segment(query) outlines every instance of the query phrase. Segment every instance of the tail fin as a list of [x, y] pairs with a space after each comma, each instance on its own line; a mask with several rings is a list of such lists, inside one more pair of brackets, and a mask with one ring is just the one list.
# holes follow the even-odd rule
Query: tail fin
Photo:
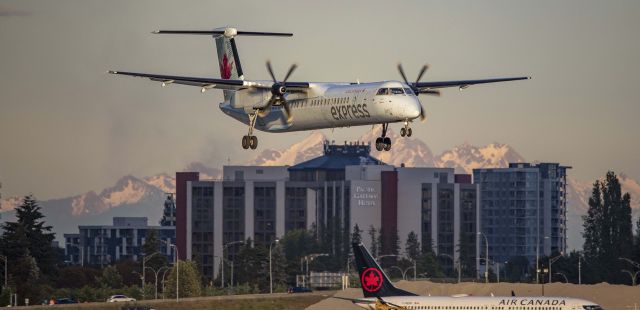
[[[239, 56], [234, 38], [239, 35], [248, 36], [291, 36], [294, 34], [288, 33], [258, 32], [244, 31], [238, 31], [236, 28], [219, 28], [209, 31], [174, 30], [161, 30], [153, 32], [159, 34], [181, 34], [204, 35], [210, 35], [214, 38], [216, 45], [220, 74], [222, 79], [244, 80], [244, 78]], [[233, 91], [223, 90], [224, 98], [227, 102], [233, 95]]]
[[394, 286], [382, 269], [364, 246], [360, 243], [353, 243], [352, 246], [356, 265], [359, 272], [359, 278], [361, 282], [361, 286], [365, 297], [377, 297], [375, 298], [393, 296], [416, 296], [416, 294], [399, 289]]

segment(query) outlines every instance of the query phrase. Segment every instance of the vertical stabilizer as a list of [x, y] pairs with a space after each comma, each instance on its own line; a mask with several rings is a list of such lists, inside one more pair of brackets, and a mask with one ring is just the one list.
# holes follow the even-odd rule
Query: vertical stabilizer
[[[225, 28], [222, 35], [213, 34], [216, 45], [220, 74], [222, 79], [231, 79], [235, 80], [240, 79], [244, 79], [241, 65], [235, 41], [235, 37], [238, 31], [234, 28]], [[233, 91], [225, 90], [223, 92], [225, 102], [230, 100], [234, 93]]]
[[401, 296], [417, 296], [417, 295], [397, 288], [393, 285], [382, 269], [364, 246], [360, 243], [353, 243], [352, 246], [356, 264], [359, 274], [362, 290], [365, 297], [376, 297]]

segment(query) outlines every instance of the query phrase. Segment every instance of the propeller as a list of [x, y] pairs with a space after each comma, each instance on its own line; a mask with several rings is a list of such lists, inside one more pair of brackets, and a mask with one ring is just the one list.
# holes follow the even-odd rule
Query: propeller
[[[429, 68], [426, 64], [422, 67], [414, 83], [410, 83], [407, 78], [400, 62], [397, 67], [399, 72], [402, 77], [404, 81], [412, 90], [416, 95], [424, 94], [431, 95], [440, 96], [440, 91], [436, 90], [426, 89], [428, 90], [420, 90], [417, 86], [418, 83]], [[426, 116], [424, 112], [424, 108], [421, 106], [420, 118], [423, 122], [426, 118]]]
[[287, 91], [286, 86], [286, 82], [293, 72], [297, 67], [296, 64], [291, 65], [282, 82], [278, 82], [273, 71], [270, 61], [267, 61], [266, 64], [267, 69], [274, 83], [271, 88], [271, 93], [272, 95], [264, 109], [260, 113], [261, 116], [266, 116], [271, 107], [275, 104], [281, 104], [284, 108], [287, 115], [287, 121], [289, 124], [292, 120], [292, 116], [290, 107], [284, 95], [285, 95]]

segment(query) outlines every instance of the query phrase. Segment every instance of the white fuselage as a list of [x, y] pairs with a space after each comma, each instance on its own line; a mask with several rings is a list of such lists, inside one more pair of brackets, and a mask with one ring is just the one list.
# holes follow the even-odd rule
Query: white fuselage
[[[283, 106], [273, 106], [269, 114], [264, 117], [258, 117], [255, 128], [259, 130], [269, 132], [286, 132], [328, 128], [345, 127], [376, 124], [410, 121], [420, 116], [421, 110], [421, 104], [417, 97], [411, 91], [408, 86], [400, 82], [386, 82], [368, 83], [351, 85], [347, 84], [335, 84], [315, 83], [304, 93], [288, 93], [286, 96], [291, 108], [293, 119], [292, 123], [287, 123]], [[247, 113], [255, 113], [255, 109], [265, 106], [271, 95], [269, 91], [241, 90], [236, 92], [231, 102], [220, 103], [220, 109], [226, 114], [246, 124], [250, 123]], [[381, 88], [383, 93], [389, 92], [385, 94], [379, 94]]]
[[[445, 297], [416, 296], [399, 296], [395, 297], [385, 297], [383, 301], [403, 307], [409, 310], [465, 310], [469, 309], [488, 310], [583, 310], [587, 309], [592, 310], [603, 310], [596, 304], [585, 300], [573, 298], [553, 297]], [[375, 310], [375, 298], [366, 298], [366, 300], [371, 300], [371, 303], [355, 303], [359, 306], [371, 310]]]

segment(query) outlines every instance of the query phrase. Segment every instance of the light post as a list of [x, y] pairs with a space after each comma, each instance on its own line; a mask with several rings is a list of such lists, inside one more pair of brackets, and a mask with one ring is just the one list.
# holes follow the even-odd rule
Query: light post
[[[303, 257], [302, 259], [305, 261], [306, 265], [306, 271], [305, 276], [306, 274], [305, 286], [309, 288], [309, 284], [307, 283], [310, 277], [309, 270], [309, 261], [313, 261], [314, 259], [318, 257], [329, 256], [329, 254], [327, 253], [313, 253], [315, 254], [310, 254]], [[302, 264], [301, 267], [302, 269]]]
[[146, 262], [150, 259], [155, 255], [160, 254], [161, 253], [157, 252], [157, 251], [149, 255], [143, 257], [142, 276], [142, 291], [143, 301], [145, 298], [145, 288], [146, 276], [145, 272], [146, 270], [145, 266]]
[[565, 274], [560, 272], [556, 272], [555, 274], [558, 275], [560, 275], [565, 279], [565, 283], [568, 283], [568, 279]]
[[617, 259], [625, 261], [629, 263], [635, 267], [636, 268], [640, 269], [640, 263], [634, 261], [630, 259], [624, 257], [620, 257]]
[[636, 286], [636, 279], [638, 275], [639, 273], [640, 275], [640, 271], [632, 272], [628, 270], [624, 269], [621, 269], [621, 272], [625, 272], [625, 273], [629, 274], [632, 280], [632, 286]]
[[579, 251], [578, 253], [578, 284], [581, 285], [581, 261], [582, 255]]
[[174, 265], [176, 268], [176, 301], [179, 301], [179, 270], [178, 257], [179, 255], [177, 245], [171, 243], [165, 240], [159, 239], [162, 242], [168, 245], [173, 248], [174, 248], [175, 252], [174, 259]]
[[153, 299], [158, 299], [158, 288], [157, 290], [158, 284], [158, 278], [159, 272], [163, 270], [164, 269], [168, 269], [168, 267], [164, 266], [156, 270], [151, 267], [147, 267], [145, 268], [151, 269], [155, 276], [155, 298]]
[[542, 283], [541, 281], [542, 287], [541, 285], [542, 289], [542, 296], [544, 296], [544, 274], [550, 271], [548, 270], [550, 269], [545, 268], [543, 269], [537, 269], [537, 274], [541, 273], [543, 274]]
[[552, 268], [551, 268], [553, 263], [557, 261], [558, 259], [562, 258], [564, 254], [562, 252], [561, 254], [555, 257], [551, 258], [549, 258], [549, 283], [553, 282], [552, 281]]
[[488, 240], [485, 234], [479, 231], [478, 230], [477, 235], [481, 235], [484, 237], [485, 241], [486, 248], [485, 251], [485, 264], [486, 262], [485, 269], [485, 283], [488, 283], [488, 272], [489, 256], [489, 252], [488, 248], [489, 248]]
[[270, 288], [270, 294], [273, 294], [273, 290], [272, 271], [272, 246], [275, 242], [277, 244], [279, 241], [279, 239], [275, 239], [274, 241], [269, 244], [269, 270]]
[[[222, 258], [222, 263], [221, 282], [221, 287], [224, 288], [225, 282], [224, 272], [225, 268], [224, 264], [225, 260], [225, 250], [226, 250], [228, 246], [236, 244], [242, 244], [245, 242], [243, 241], [234, 241], [223, 245]], [[233, 277], [233, 274], [230, 276]]]
[[413, 266], [411, 266], [403, 270], [403, 269], [398, 266], [394, 266], [396, 265], [389, 267], [390, 268], [394, 268], [398, 269], [401, 273], [402, 275], [402, 279], [405, 280], [406, 280], [406, 273], [410, 270], [416, 268]]
[[162, 287], [163, 301], [165, 298], [165, 276], [167, 272], [167, 271], [171, 270], [168, 268], [163, 271], [163, 273], [161, 283], [162, 283]]
[[8, 261], [7, 256], [1, 255], [0, 254], [0, 258], [4, 260], [4, 284], [3, 288], [7, 288], [8, 286], [8, 270], [7, 265], [8, 267]]

